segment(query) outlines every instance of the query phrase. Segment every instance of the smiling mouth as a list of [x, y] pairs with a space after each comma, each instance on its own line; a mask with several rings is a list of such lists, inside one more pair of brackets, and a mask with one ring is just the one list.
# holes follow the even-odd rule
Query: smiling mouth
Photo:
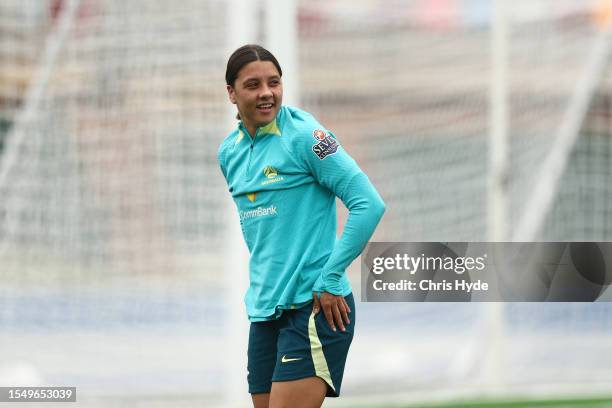
[[269, 112], [273, 109], [271, 108], [275, 105], [272, 103], [264, 103], [256, 106], [259, 111], [265, 112]]

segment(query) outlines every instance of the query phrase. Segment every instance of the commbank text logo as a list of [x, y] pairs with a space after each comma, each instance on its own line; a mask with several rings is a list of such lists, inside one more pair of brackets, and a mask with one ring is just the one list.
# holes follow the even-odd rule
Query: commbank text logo
[[239, 211], [240, 220], [245, 220], [253, 218], [272, 216], [277, 216], [277, 210], [276, 206], [272, 205], [268, 207], [258, 207], [257, 209], [246, 211]]

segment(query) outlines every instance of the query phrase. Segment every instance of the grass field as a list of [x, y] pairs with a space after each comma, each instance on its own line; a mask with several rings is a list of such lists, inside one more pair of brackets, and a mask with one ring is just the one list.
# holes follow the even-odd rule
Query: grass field
[[544, 400], [530, 401], [526, 400], [518, 401], [508, 401], [504, 402], [494, 401], [466, 402], [454, 403], [447, 403], [439, 405], [406, 405], [378, 406], [372, 408], [612, 408], [612, 398], [606, 399], [598, 398], [600, 399], [586, 399], [564, 400]]

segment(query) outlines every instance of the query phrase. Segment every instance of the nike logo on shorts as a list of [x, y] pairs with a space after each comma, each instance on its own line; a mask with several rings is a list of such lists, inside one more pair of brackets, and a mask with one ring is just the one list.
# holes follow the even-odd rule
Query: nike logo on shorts
[[283, 363], [285, 363], [295, 361], [302, 360], [302, 358], [287, 358], [287, 356], [285, 355], [283, 355], [281, 361]]

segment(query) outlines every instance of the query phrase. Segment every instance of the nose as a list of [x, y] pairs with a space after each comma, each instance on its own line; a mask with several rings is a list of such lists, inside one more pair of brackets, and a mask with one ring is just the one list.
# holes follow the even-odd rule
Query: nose
[[261, 90], [260, 97], [262, 99], [267, 99], [272, 97], [273, 95], [273, 94], [270, 88], [267, 84], [264, 84]]

